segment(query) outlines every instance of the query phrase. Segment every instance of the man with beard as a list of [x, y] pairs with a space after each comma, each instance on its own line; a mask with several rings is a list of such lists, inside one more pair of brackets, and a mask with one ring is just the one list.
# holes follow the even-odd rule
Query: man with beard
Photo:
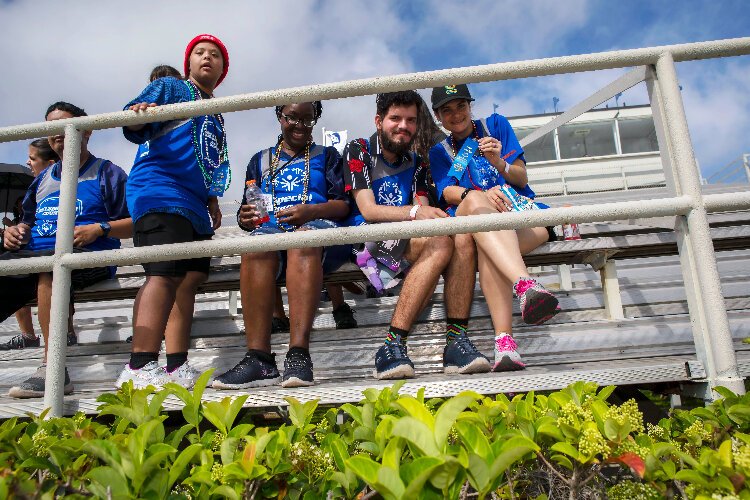
[[[473, 373], [490, 371], [490, 362], [473, 345], [466, 334], [469, 312], [474, 288], [476, 257], [473, 243], [464, 235], [374, 242], [354, 246], [357, 263], [377, 291], [382, 292], [404, 281], [385, 341], [376, 354], [374, 376], [379, 379], [409, 378], [414, 376], [414, 365], [407, 354], [407, 337], [413, 324], [430, 299], [440, 277], [444, 272], [447, 321], [446, 345], [443, 356], [444, 372], [449, 373]], [[357, 139], [348, 144], [344, 152], [345, 191], [350, 192], [355, 203], [348, 221], [351, 226], [376, 223], [442, 218], [447, 216], [443, 211], [428, 204], [425, 168], [421, 168], [421, 160], [411, 149], [419, 125], [419, 106], [424, 103], [415, 91], [402, 91], [377, 95], [376, 101], [377, 113], [375, 117], [376, 132], [369, 140]]]

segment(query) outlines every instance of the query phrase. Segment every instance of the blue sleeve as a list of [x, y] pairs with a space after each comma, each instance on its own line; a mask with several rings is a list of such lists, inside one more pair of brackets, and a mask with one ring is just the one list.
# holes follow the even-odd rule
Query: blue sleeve
[[523, 155], [524, 152], [507, 118], [498, 114], [492, 114], [486, 121], [490, 134], [501, 142], [502, 147], [501, 152], [502, 158], [509, 163], [513, 163], [515, 159], [520, 158], [526, 163], [526, 161]]
[[429, 150], [430, 167], [433, 180], [435, 184], [438, 197], [442, 203], [446, 203], [443, 194], [444, 189], [450, 186], [458, 185], [459, 181], [453, 177], [447, 176], [452, 163], [451, 159], [440, 142]]
[[328, 200], [339, 200], [344, 201], [349, 205], [349, 198], [344, 190], [343, 169], [343, 159], [336, 149], [331, 146], [325, 147], [325, 175], [327, 183], [327, 194]]
[[[122, 110], [126, 110], [131, 106], [138, 103], [154, 103], [158, 106], [183, 102], [190, 102], [192, 98], [187, 86], [184, 81], [178, 79], [173, 77], [167, 77], [158, 79], [152, 82], [142, 91], [140, 95], [126, 104]], [[145, 124], [143, 128], [136, 131], [123, 127], [123, 132], [126, 139], [137, 144], [141, 144], [147, 141], [162, 129], [170, 121]]]
[[127, 175], [123, 169], [109, 161], [105, 161], [100, 170], [99, 180], [101, 190], [104, 200], [105, 208], [110, 221], [120, 220], [130, 217], [126, 200], [126, 191]]
[[21, 222], [33, 227], [36, 219], [36, 194], [39, 184], [44, 176], [48, 174], [49, 168], [48, 168], [35, 178], [27, 190], [22, 203], [22, 213]]

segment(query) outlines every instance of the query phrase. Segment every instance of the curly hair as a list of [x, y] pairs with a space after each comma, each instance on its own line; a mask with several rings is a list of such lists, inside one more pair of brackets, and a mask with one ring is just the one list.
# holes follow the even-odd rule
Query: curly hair
[[[313, 112], [315, 120], [319, 119], [322, 115], [322, 111], [323, 109], [321, 101], [313, 101], [310, 103], [313, 107]], [[287, 104], [282, 105], [275, 106], [275, 111], [277, 118], [281, 119], [281, 116], [283, 109]]]

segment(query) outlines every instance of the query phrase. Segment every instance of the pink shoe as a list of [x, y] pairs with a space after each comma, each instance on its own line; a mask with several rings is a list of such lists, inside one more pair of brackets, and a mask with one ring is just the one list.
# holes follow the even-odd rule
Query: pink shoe
[[515, 295], [519, 298], [521, 311], [523, 320], [526, 324], [540, 325], [555, 316], [560, 310], [557, 298], [534, 279], [530, 278], [521, 278], [513, 287]]
[[517, 345], [514, 339], [506, 333], [501, 333], [495, 337], [494, 361], [493, 372], [510, 371], [522, 370], [527, 366], [523, 362], [520, 355], [517, 351]]

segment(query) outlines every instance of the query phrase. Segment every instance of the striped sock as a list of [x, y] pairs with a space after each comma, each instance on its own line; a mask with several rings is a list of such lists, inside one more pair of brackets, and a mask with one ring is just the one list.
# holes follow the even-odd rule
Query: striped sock
[[453, 341], [460, 336], [466, 333], [468, 328], [468, 318], [464, 319], [458, 318], [447, 318], [446, 321], [447, 326], [446, 333], [446, 342], [449, 343]]
[[406, 345], [407, 338], [410, 331], [397, 328], [391, 325], [389, 326], [389, 330], [385, 340], [385, 344], [390, 344], [396, 341], [396, 337], [400, 336], [402, 342]]

